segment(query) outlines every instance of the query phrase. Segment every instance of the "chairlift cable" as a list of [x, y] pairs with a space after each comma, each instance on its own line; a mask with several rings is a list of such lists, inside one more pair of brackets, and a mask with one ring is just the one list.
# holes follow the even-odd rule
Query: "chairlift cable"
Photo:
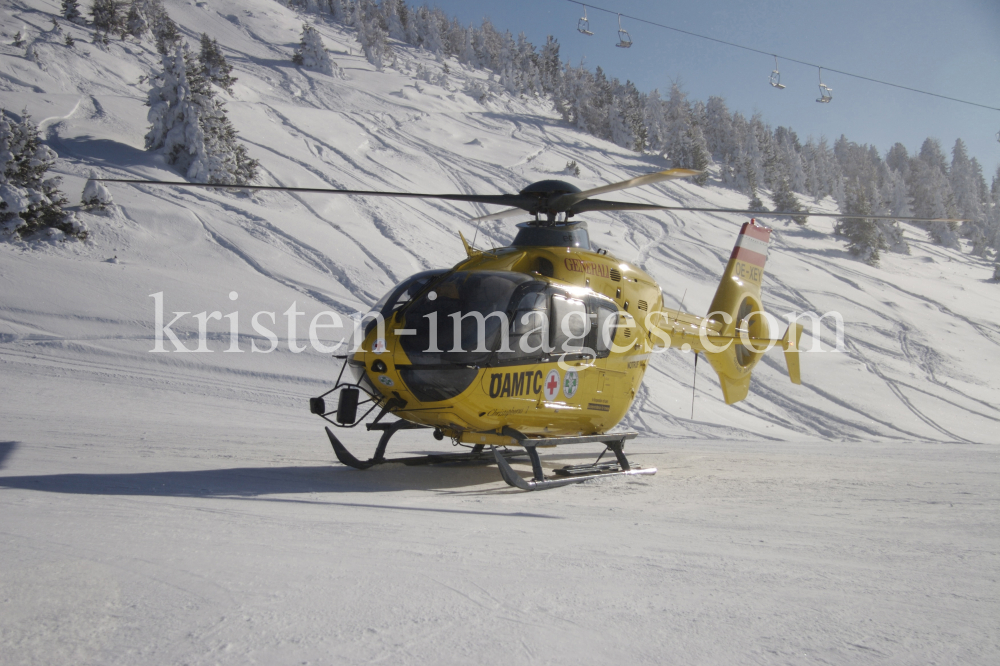
[[[774, 53], [692, 32], [653, 21], [615, 11], [591, 4], [587, 7], [603, 12], [627, 18], [637, 22], [665, 29], [763, 55], [771, 55], [777, 57]], [[996, 107], [898, 84], [874, 78], [829, 67], [822, 67], [837, 74], [926, 95], [964, 104], [996, 111], [1000, 111], [1000, 107]], [[798, 64], [819, 68], [821, 65], [781, 55], [782, 59]], [[565, 0], [574, 4], [582, 5], [583, 3], [578, 0]]]

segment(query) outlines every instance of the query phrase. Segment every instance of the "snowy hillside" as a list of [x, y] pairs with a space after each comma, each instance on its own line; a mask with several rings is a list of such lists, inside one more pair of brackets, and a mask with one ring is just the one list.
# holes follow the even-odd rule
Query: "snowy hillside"
[[[623, 424], [642, 433], [633, 455], [662, 472], [641, 482], [597, 483], [538, 496], [509, 496], [495, 469], [379, 469], [363, 475], [337, 466], [306, 399], [327, 390], [339, 367], [308, 344], [308, 322], [325, 309], [347, 316], [368, 308], [396, 282], [417, 271], [451, 266], [465, 256], [457, 232], [481, 246], [506, 244], [514, 235], [511, 220], [472, 225], [467, 219], [496, 210], [450, 202], [111, 186], [116, 206], [105, 214], [79, 213], [91, 231], [87, 243], [0, 244], [0, 497], [3, 505], [0, 639], [18, 663], [211, 663], [452, 662], [565, 661], [605, 663], [630, 645], [637, 661], [653, 663], [867, 661], [988, 663], [997, 658], [997, 451], [1000, 286], [990, 281], [992, 265], [926, 242], [924, 232], [905, 227], [912, 254], [884, 256], [880, 269], [853, 260], [825, 220], [777, 223], [764, 283], [764, 304], [772, 314], [839, 312], [845, 325], [844, 352], [834, 351], [833, 318], [824, 319], [822, 353], [803, 354], [801, 387], [789, 383], [780, 354], [773, 352], [757, 369], [748, 401], [727, 407], [713, 372], [701, 364], [691, 418], [693, 356], [674, 351], [655, 356], [636, 406]], [[578, 132], [564, 124], [545, 101], [483, 95], [486, 75], [399, 45], [397, 67], [375, 72], [348, 30], [267, 0], [164, 3], [192, 47], [204, 31], [218, 40], [238, 79], [226, 108], [251, 156], [259, 160], [263, 185], [490, 194], [517, 191], [533, 181], [559, 177], [586, 188], [665, 168], [663, 163]], [[0, 95], [7, 111], [28, 111], [59, 158], [56, 168], [70, 201], [77, 202], [88, 176], [181, 180], [160, 155], [144, 151], [147, 79], [161, 60], [149, 40], [93, 45], [91, 29], [59, 21], [56, 0], [24, 0], [0, 5]], [[642, 267], [659, 281], [666, 306], [705, 311], [743, 219], [719, 214], [589, 215], [593, 243]], [[240, 353], [230, 353], [229, 319], [208, 322], [210, 353], [153, 353], [154, 297], [159, 292], [169, 313], [239, 312]], [[745, 196], [708, 184], [676, 183], [633, 190], [620, 198], [656, 204], [743, 208]], [[314, 22], [344, 78], [295, 67], [291, 57], [306, 19]], [[270, 345], [249, 320], [259, 311], [273, 313], [279, 344], [271, 354], [249, 350]], [[172, 326], [190, 349], [197, 345], [198, 321], [189, 313]], [[431, 450], [429, 436], [394, 439], [397, 450]], [[33, 47], [34, 61], [10, 43], [18, 30]], [[293, 335], [283, 314], [294, 304], [303, 314]], [[361, 430], [353, 434], [360, 451], [375, 439]]]

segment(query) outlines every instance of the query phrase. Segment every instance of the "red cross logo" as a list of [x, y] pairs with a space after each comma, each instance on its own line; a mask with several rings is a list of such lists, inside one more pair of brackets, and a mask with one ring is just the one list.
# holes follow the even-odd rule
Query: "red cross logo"
[[544, 386], [544, 391], [546, 399], [551, 400], [555, 398], [558, 394], [561, 383], [561, 378], [558, 370], [553, 369], [548, 374]]

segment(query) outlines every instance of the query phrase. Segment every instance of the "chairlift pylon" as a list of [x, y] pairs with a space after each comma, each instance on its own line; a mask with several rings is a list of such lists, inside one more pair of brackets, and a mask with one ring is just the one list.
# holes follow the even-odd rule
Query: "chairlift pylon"
[[632, 45], [632, 41], [630, 36], [628, 32], [622, 28], [621, 21], [621, 14], [618, 14], [619, 29], [618, 33], [620, 42], [616, 44], [617, 47], [624, 48], [630, 48]]
[[780, 89], [784, 89], [786, 86], [780, 83], [781, 78], [780, 73], [778, 66], [777, 58], [778, 57], [774, 56], [775, 60], [775, 68], [771, 73], [769, 79], [770, 85], [776, 88]]
[[593, 36], [593, 32], [589, 30], [589, 22], [587, 16], [587, 7], [588, 6], [584, 5], [584, 16], [579, 19], [577, 28], [578, 32], [589, 36]]
[[820, 103], [828, 103], [833, 100], [832, 89], [822, 83], [822, 68], [819, 68], [819, 88], [821, 96], [816, 101]]

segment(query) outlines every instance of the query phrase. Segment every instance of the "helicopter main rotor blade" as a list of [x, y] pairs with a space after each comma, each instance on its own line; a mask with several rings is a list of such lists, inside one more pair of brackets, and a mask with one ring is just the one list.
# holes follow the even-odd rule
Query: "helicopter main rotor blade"
[[496, 219], [500, 219], [525, 213], [525, 209], [521, 208], [510, 208], [505, 210], [492, 214], [471, 218], [470, 217], [469, 222], [478, 222]]
[[494, 214], [473, 218], [474, 221], [505, 218], [526, 211], [530, 213], [545, 212], [565, 212], [569, 215], [584, 212], [607, 211], [664, 211], [726, 213], [765, 217], [818, 217], [893, 220], [919, 222], [965, 222], [968, 218], [936, 218], [904, 216], [811, 212], [807, 211], [799, 213], [758, 211], [721, 208], [666, 206], [588, 199], [596, 194], [697, 175], [699, 171], [678, 168], [655, 173], [581, 192], [563, 194], [553, 199], [545, 210], [544, 193], [485, 195], [439, 194], [277, 186], [198, 183], [133, 179], [117, 179], [105, 178], [91, 179], [97, 182], [176, 186], [181, 187], [277, 191], [404, 198], [432, 199], [500, 205], [512, 207]]
[[514, 194], [488, 195], [439, 194], [357, 190], [301, 187], [199, 183], [147, 180], [98, 178], [93, 181], [104, 182], [153, 185], [165, 185], [182, 187], [253, 190], [258, 191], [281, 191], [311, 193], [338, 194], [382, 197], [435, 199], [512, 206], [516, 206], [522, 209], [530, 209], [538, 206], [538, 196]]
[[677, 206], [660, 206], [596, 200], [587, 200], [574, 206], [572, 213], [610, 210], [615, 211], [622, 210], [696, 212], [725, 213], [748, 215], [752, 217], [790, 217], [794, 218], [815, 217], [825, 217], [839, 219], [862, 219], [891, 220], [921, 222], [959, 222], [968, 221], [968, 218], [935, 218], [904, 216], [816, 212], [807, 211], [801, 212], [760, 211], [720, 208], [687, 207]]
[[648, 174], [623, 181], [579, 192], [563, 194], [550, 202], [551, 210], [559, 212], [569, 210], [577, 203], [590, 197], [606, 193], [669, 180], [692, 177], [698, 175], [703, 172], [695, 170], [680, 168], [675, 168], [659, 172]]

